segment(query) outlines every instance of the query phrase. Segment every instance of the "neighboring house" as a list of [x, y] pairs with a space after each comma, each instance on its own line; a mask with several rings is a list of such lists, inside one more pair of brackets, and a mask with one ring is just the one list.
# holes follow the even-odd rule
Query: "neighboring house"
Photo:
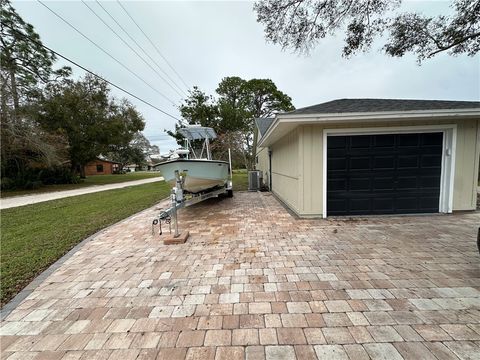
[[136, 164], [128, 164], [123, 167], [123, 169], [124, 171], [129, 172], [134, 172], [138, 170], [136, 169], [140, 169], [138, 165]]
[[480, 102], [418, 100], [358, 99], [340, 99], [277, 115], [274, 119], [256, 119], [259, 135], [257, 168], [265, 173], [266, 183], [277, 197], [298, 215], [305, 217], [323, 217], [337, 215], [357, 215], [450, 212], [460, 210], [474, 210], [476, 206], [480, 150]]
[[88, 163], [85, 167], [85, 175], [88, 176], [97, 175], [101, 175], [117, 173], [120, 171], [121, 164], [117, 162], [111, 161], [104, 159], [98, 158]]

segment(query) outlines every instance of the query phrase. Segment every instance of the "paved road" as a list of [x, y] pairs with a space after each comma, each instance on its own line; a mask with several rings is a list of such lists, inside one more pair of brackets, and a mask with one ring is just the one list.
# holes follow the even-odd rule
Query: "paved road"
[[97, 185], [73, 190], [69, 190], [46, 193], [34, 194], [32, 195], [18, 196], [6, 198], [0, 200], [0, 209], [4, 209], [22, 206], [42, 202], [64, 198], [92, 193], [109, 190], [122, 188], [130, 186], [140, 185], [155, 182], [162, 181], [164, 177], [157, 177], [145, 179], [105, 185]]

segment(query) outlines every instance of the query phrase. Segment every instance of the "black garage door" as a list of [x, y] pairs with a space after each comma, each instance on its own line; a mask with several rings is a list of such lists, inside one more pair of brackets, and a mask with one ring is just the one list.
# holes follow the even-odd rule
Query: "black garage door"
[[345, 136], [328, 136], [327, 141], [327, 215], [352, 215], [418, 213], [439, 212], [439, 202], [442, 154], [443, 133], [420, 133], [412, 134], [365, 135]]

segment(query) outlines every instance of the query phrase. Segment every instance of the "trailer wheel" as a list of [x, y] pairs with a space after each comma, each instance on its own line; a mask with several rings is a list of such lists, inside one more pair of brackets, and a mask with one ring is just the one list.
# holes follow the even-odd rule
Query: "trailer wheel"
[[227, 197], [232, 198], [233, 196], [233, 190], [231, 189], [229, 190], [227, 190]]

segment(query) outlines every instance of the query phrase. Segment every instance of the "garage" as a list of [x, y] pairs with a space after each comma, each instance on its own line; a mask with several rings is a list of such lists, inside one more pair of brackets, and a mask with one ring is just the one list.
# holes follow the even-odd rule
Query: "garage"
[[425, 213], [439, 212], [439, 206], [441, 177], [443, 132], [438, 132], [424, 133], [367, 135], [335, 136], [327, 136], [327, 211], [329, 215], [363, 215], [386, 214]]
[[477, 207], [477, 192], [480, 170], [480, 102], [470, 101], [384, 99], [339, 99], [298, 109], [292, 112], [276, 114], [274, 118], [255, 119], [258, 130], [257, 169], [263, 171], [264, 177], [269, 179], [267, 185], [273, 195], [297, 216], [307, 218], [327, 218], [331, 216], [356, 216], [393, 214], [451, 213], [457, 211], [474, 211]]

